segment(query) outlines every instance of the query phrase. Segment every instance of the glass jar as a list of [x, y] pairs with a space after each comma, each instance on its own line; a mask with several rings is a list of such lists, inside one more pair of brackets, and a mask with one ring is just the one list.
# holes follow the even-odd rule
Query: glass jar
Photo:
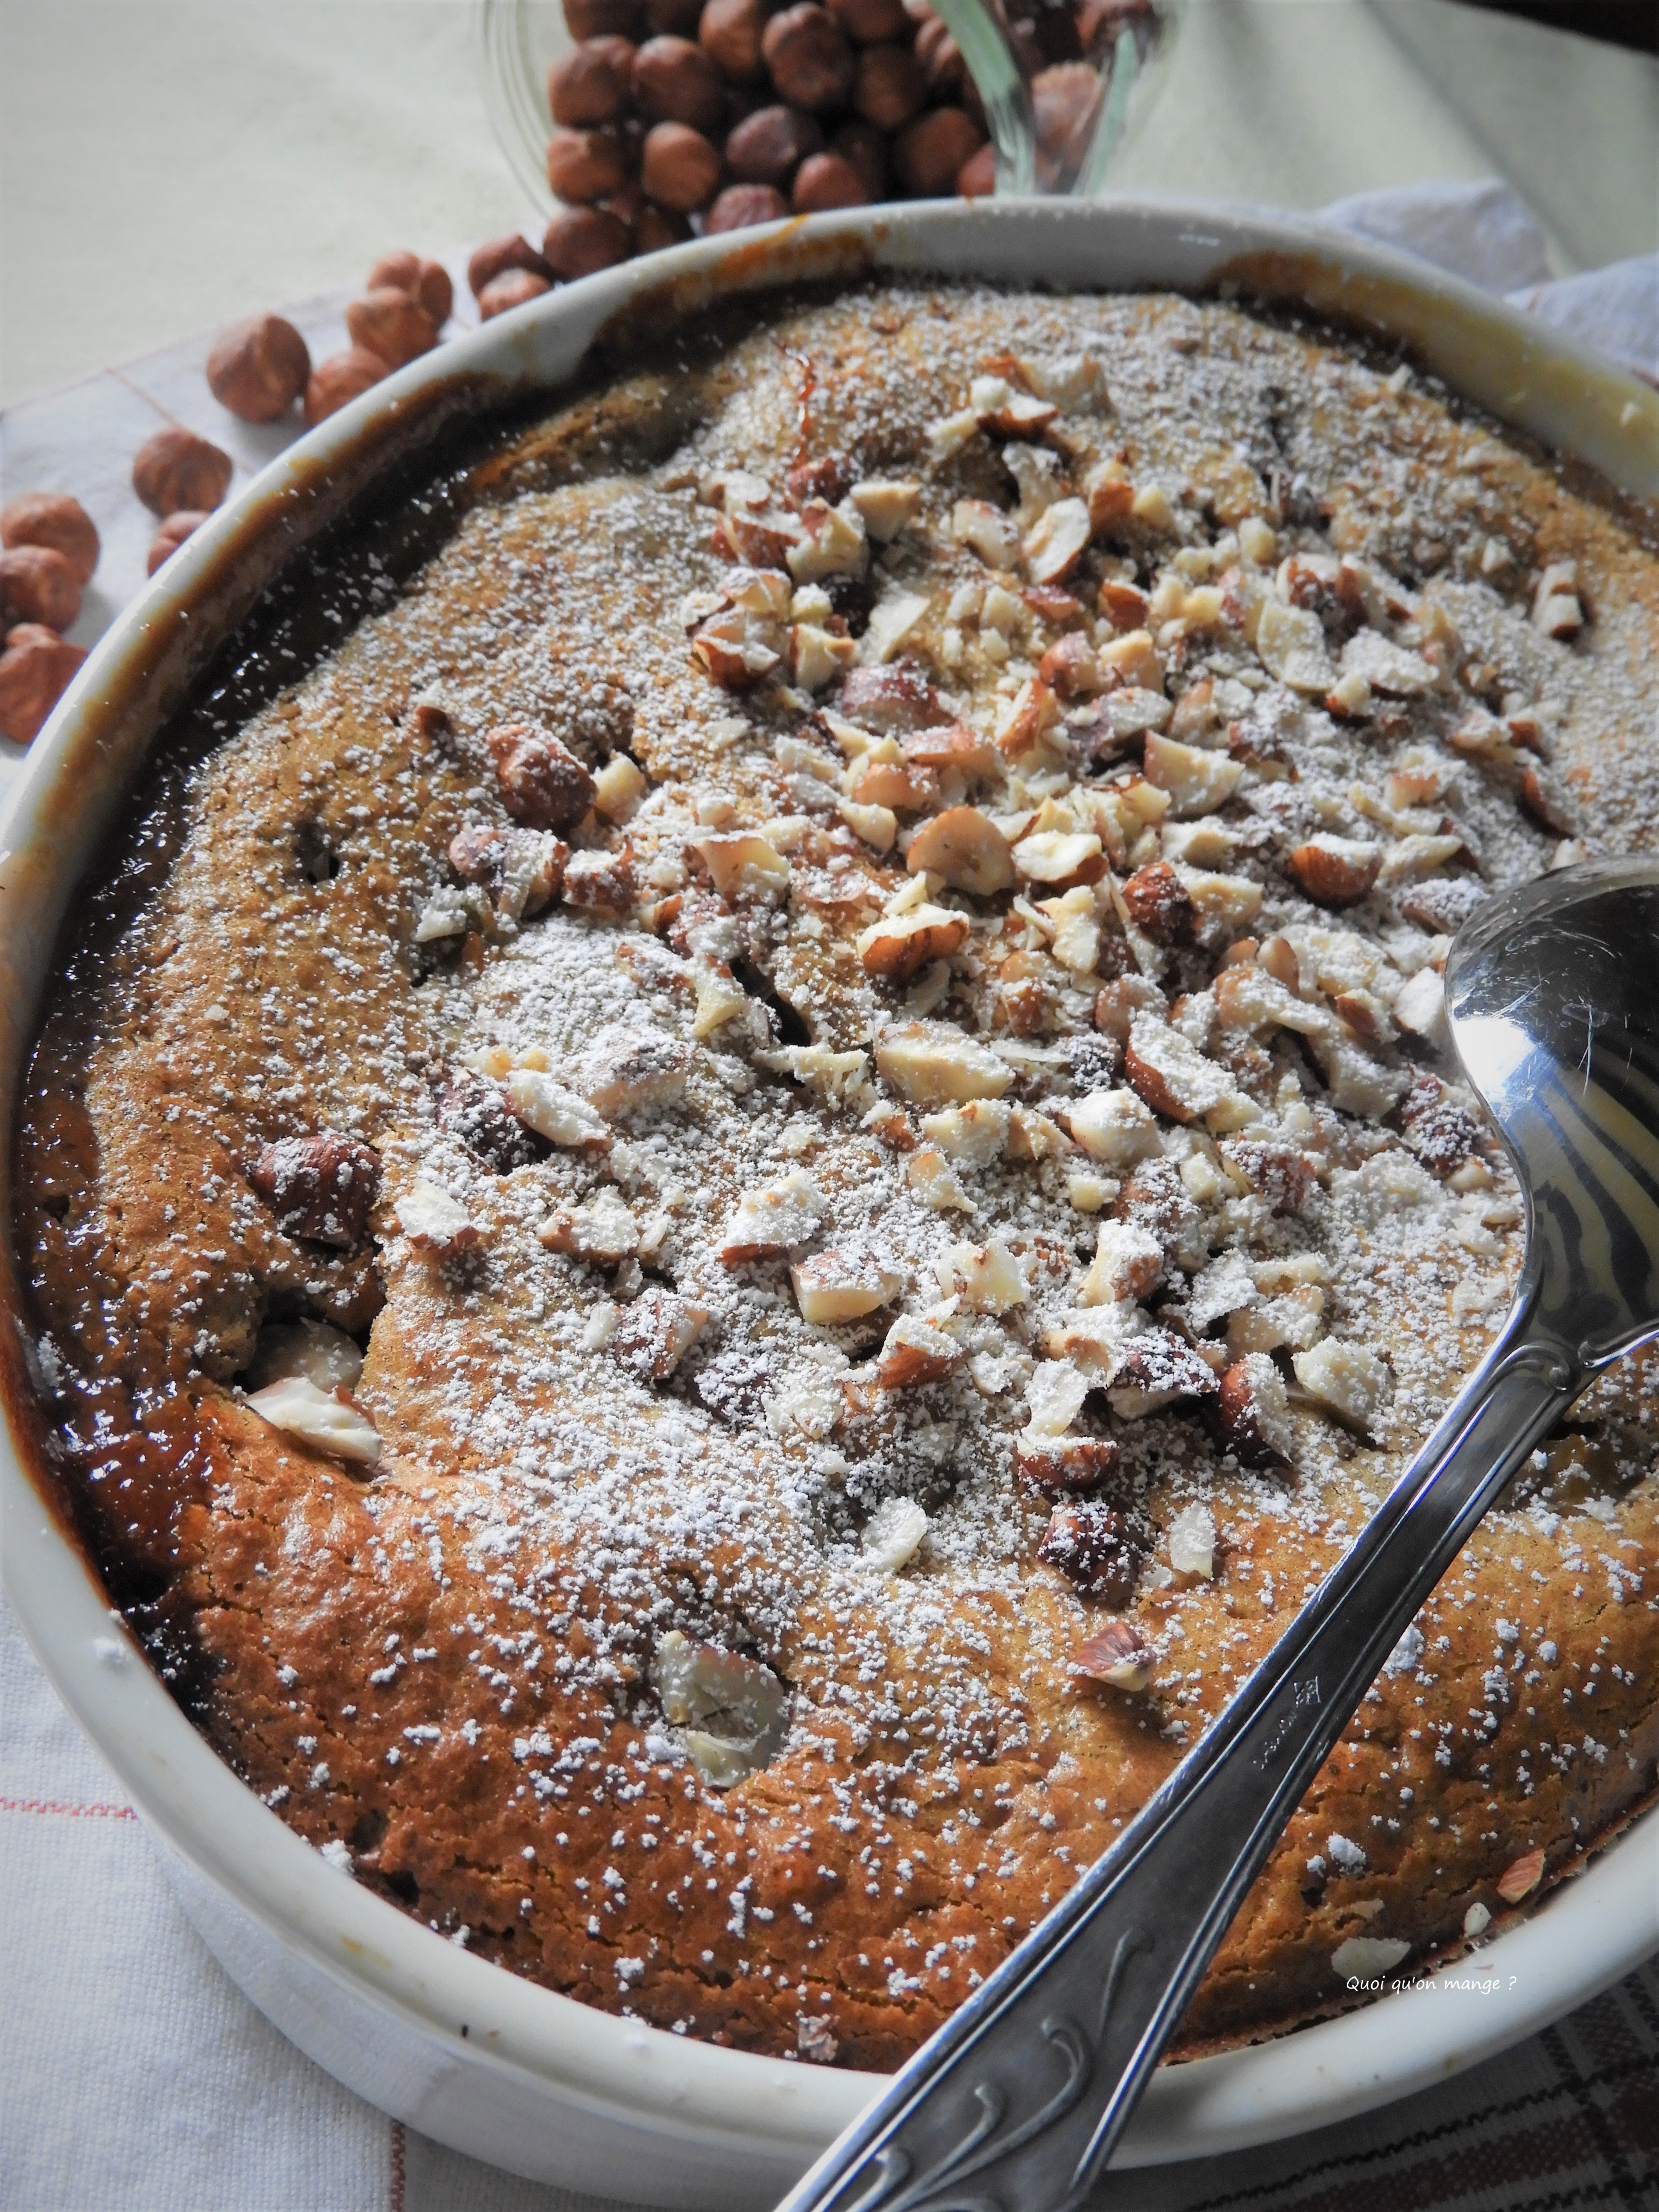
[[[1186, 0], [902, 0], [911, 28], [905, 40], [923, 64], [928, 89], [923, 105], [960, 105], [988, 141], [971, 176], [964, 167], [960, 190], [988, 191], [1004, 193], [1097, 193], [1113, 163], [1158, 95]], [[560, 0], [479, 0], [476, 36], [481, 80], [492, 127], [509, 165], [534, 204], [550, 215], [559, 204], [547, 182], [546, 149], [553, 125], [548, 94], [549, 70], [573, 45]], [[933, 196], [905, 189], [902, 177], [890, 177], [889, 189], [869, 193], [872, 198]], [[678, 12], [687, 36], [696, 37], [696, 0]], [[763, 78], [752, 92], [757, 100], [778, 97]], [[886, 134], [896, 149], [903, 132]]]

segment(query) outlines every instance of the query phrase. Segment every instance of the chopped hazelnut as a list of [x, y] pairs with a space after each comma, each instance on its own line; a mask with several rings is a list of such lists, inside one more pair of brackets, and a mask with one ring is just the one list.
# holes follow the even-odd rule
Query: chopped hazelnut
[[901, 1316], [890, 1327], [878, 1359], [878, 1376], [882, 1388], [887, 1390], [920, 1387], [940, 1378], [963, 1358], [963, 1347], [947, 1333], [922, 1316]]
[[477, 1245], [482, 1235], [451, 1191], [422, 1176], [397, 1203], [394, 1209], [399, 1228], [413, 1247], [425, 1256], [442, 1260]]
[[360, 1140], [338, 1132], [325, 1130], [312, 1136], [282, 1139], [264, 1147], [248, 1172], [249, 1182], [276, 1214], [278, 1226], [288, 1235], [349, 1249], [361, 1241], [380, 1182], [380, 1167], [377, 1153]]
[[1135, 1539], [1127, 1516], [1094, 1498], [1066, 1500], [1055, 1505], [1038, 1550], [1038, 1557], [1063, 1573], [1082, 1594], [1119, 1607], [1129, 1602], [1146, 1554]]
[[594, 781], [582, 763], [557, 736], [522, 722], [499, 726], [485, 733], [483, 743], [493, 762], [502, 800], [513, 818], [533, 829], [562, 832], [573, 829], [593, 805]]
[[696, 1341], [708, 1319], [708, 1310], [659, 1289], [650, 1288], [623, 1309], [605, 1348], [641, 1382], [665, 1382], [672, 1376], [686, 1351]]
[[1376, 843], [1322, 834], [1294, 848], [1285, 859], [1285, 869], [1309, 897], [1322, 907], [1338, 908], [1356, 903], [1366, 897], [1376, 884], [1382, 867], [1382, 849]]
[[1072, 1663], [1076, 1672], [1090, 1679], [1129, 1692], [1141, 1692], [1150, 1686], [1156, 1673], [1156, 1656], [1138, 1630], [1121, 1620], [1110, 1622], [1078, 1647]]

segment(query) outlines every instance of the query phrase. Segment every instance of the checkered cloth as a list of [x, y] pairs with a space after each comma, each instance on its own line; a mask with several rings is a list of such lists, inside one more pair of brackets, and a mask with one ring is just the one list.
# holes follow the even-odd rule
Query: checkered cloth
[[[514, 2179], [430, 2142], [364, 2105], [301, 2057], [227, 1981], [181, 1913], [125, 1794], [64, 1713], [0, 1599], [0, 2212], [606, 2212], [629, 2208]], [[1239, 2154], [1114, 2177], [1099, 2193], [1101, 2212], [1572, 2212], [1572, 2207], [1659, 2206], [1659, 1960], [1531, 2041], [1425, 2093], [1343, 2124]], [[1551, 285], [1537, 228], [1512, 194], [1493, 184], [1375, 194], [1327, 210], [1328, 218], [1382, 242], [1407, 246], [1586, 335], [1659, 380], [1659, 265], [1650, 260]], [[9, 475], [82, 489], [102, 528], [107, 519], [84, 471], [104, 426], [116, 482], [124, 482], [131, 436], [107, 434], [110, 409], [135, 397], [137, 364], [106, 392], [100, 381], [7, 418]], [[181, 405], [200, 399], [202, 343], [155, 357], [155, 374], [179, 382]], [[143, 537], [106, 549], [104, 585], [138, 584]]]

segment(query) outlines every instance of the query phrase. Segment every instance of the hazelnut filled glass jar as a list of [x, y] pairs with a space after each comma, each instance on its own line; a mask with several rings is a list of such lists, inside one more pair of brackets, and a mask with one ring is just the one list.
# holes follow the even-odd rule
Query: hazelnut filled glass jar
[[1185, 0], [808, 0], [786, 7], [749, 0], [481, 0], [477, 20], [480, 74], [493, 126], [508, 162], [539, 210], [556, 211], [552, 275], [572, 277], [687, 238], [801, 214], [890, 200], [1034, 192], [1093, 195], [1157, 95]]

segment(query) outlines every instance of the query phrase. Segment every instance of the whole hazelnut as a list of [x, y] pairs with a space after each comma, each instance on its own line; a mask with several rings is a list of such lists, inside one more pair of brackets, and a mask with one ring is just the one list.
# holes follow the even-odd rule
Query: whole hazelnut
[[701, 46], [726, 77], [738, 82], [750, 82], [763, 72], [761, 39], [768, 11], [764, 0], [707, 0], [700, 19], [698, 37]]
[[349, 303], [345, 318], [348, 331], [355, 345], [363, 348], [398, 368], [428, 350], [436, 343], [436, 331], [431, 319], [410, 294], [385, 286]]
[[234, 325], [219, 335], [205, 364], [208, 385], [215, 398], [239, 419], [252, 422], [270, 422], [285, 414], [304, 391], [311, 367], [308, 348], [299, 330], [282, 317], [264, 313]]
[[633, 40], [640, 35], [643, 26], [643, 11], [639, 0], [564, 0], [563, 14], [572, 40], [580, 42], [604, 35], [619, 35]]
[[70, 627], [80, 612], [82, 589], [73, 565], [64, 555], [48, 545], [24, 544], [0, 552], [0, 623], [8, 627], [19, 623], [39, 623], [59, 632]]
[[632, 94], [639, 114], [648, 123], [668, 121], [684, 124], [705, 133], [718, 129], [725, 116], [724, 87], [719, 70], [701, 47], [681, 37], [655, 37], [640, 47], [635, 58], [632, 76]]
[[635, 50], [629, 41], [614, 36], [589, 40], [558, 58], [548, 72], [548, 102], [556, 124], [576, 128], [611, 122], [624, 113], [629, 100], [631, 70]]
[[827, 9], [811, 0], [802, 0], [769, 20], [763, 37], [763, 56], [779, 93], [785, 100], [810, 110], [817, 111], [844, 106], [852, 90], [856, 67], [851, 47]]
[[391, 373], [391, 364], [372, 351], [356, 346], [315, 364], [307, 386], [302, 407], [307, 425], [314, 426], [361, 395]]
[[389, 288], [406, 293], [428, 316], [436, 330], [449, 319], [453, 306], [453, 283], [441, 263], [420, 258], [410, 252], [399, 251], [383, 256], [370, 271], [365, 288], [366, 293]]
[[594, 204], [617, 217], [631, 234], [647, 204], [642, 191], [636, 182], [629, 182]]
[[425, 259], [420, 263], [420, 273], [414, 296], [431, 320], [435, 330], [440, 330], [451, 316], [453, 306], [453, 283], [447, 270], [438, 261]]
[[571, 282], [627, 259], [631, 250], [630, 226], [615, 213], [596, 207], [574, 207], [561, 210], [550, 223], [544, 240], [544, 257], [556, 276]]
[[230, 456], [205, 440], [179, 427], [168, 427], [148, 440], [135, 458], [131, 478], [137, 497], [159, 518], [187, 507], [211, 510], [222, 501], [234, 468]]
[[792, 193], [792, 204], [795, 213], [805, 214], [868, 204], [869, 196], [858, 170], [842, 155], [824, 151], [809, 157], [802, 163], [795, 176]]
[[832, 149], [849, 161], [860, 176], [871, 201], [880, 201], [889, 197], [889, 140], [886, 135], [863, 119], [852, 118], [837, 128], [831, 141]]
[[365, 285], [366, 292], [389, 287], [415, 295], [418, 286], [421, 266], [420, 258], [411, 252], [398, 250], [382, 256], [369, 271]]
[[546, 169], [550, 189], [557, 198], [569, 204], [588, 204], [621, 187], [628, 180], [631, 166], [622, 137], [614, 129], [604, 127], [578, 130], [559, 127], [553, 131], [547, 148]]
[[491, 281], [477, 297], [481, 321], [491, 319], [553, 289], [552, 280], [528, 270], [514, 269], [507, 270]]
[[702, 0], [646, 0], [645, 15], [647, 29], [651, 34], [696, 38], [702, 9]]
[[954, 189], [957, 174], [982, 143], [982, 135], [963, 110], [949, 106], [933, 109], [912, 123], [896, 139], [893, 151], [895, 168], [908, 193], [914, 197], [932, 198], [949, 195]]
[[860, 116], [884, 131], [896, 131], [921, 109], [927, 99], [927, 79], [922, 67], [910, 47], [896, 44], [870, 46], [859, 52], [852, 102]]
[[87, 656], [84, 649], [60, 639], [48, 629], [28, 625], [27, 635], [14, 629], [0, 655], [0, 736], [25, 745], [33, 739]]
[[911, 25], [902, 0], [826, 0], [830, 13], [847, 36], [862, 46], [903, 40], [910, 35]]
[[693, 234], [686, 215], [646, 203], [634, 225], [634, 244], [636, 253], [650, 253], [685, 241]]
[[526, 270], [546, 278], [550, 273], [539, 252], [519, 234], [512, 234], [487, 242], [475, 250], [468, 261], [467, 283], [476, 299], [488, 283], [510, 269]]
[[1030, 88], [1035, 129], [1039, 148], [1066, 167], [1077, 167], [1085, 155], [1103, 98], [1103, 84], [1098, 73], [1087, 63], [1073, 61], [1042, 70], [1031, 81]]
[[198, 528], [210, 518], [200, 510], [184, 510], [165, 519], [151, 544], [147, 558], [147, 574], [153, 576], [162, 565]]
[[790, 213], [789, 204], [775, 186], [764, 184], [742, 183], [726, 186], [717, 198], [704, 219], [704, 234], [739, 229], [781, 219]]
[[734, 177], [743, 182], [786, 187], [801, 161], [823, 149], [823, 134], [816, 118], [801, 109], [779, 105], [761, 108], [733, 128], [726, 143], [726, 158]]
[[641, 179], [649, 198], [671, 209], [687, 214], [709, 202], [718, 188], [723, 167], [720, 152], [699, 131], [683, 123], [671, 121], [656, 124], [645, 138]]
[[0, 508], [0, 546], [9, 549], [27, 544], [48, 547], [64, 556], [82, 586], [88, 582], [96, 567], [100, 550], [98, 532], [88, 514], [77, 500], [68, 495], [39, 492], [22, 493]]
[[958, 194], [971, 198], [994, 196], [996, 181], [994, 147], [988, 141], [963, 166], [957, 175], [956, 188]]
[[957, 92], [966, 77], [966, 69], [958, 46], [942, 19], [931, 15], [920, 27], [915, 43], [915, 52], [927, 75], [930, 92], [938, 97]]

